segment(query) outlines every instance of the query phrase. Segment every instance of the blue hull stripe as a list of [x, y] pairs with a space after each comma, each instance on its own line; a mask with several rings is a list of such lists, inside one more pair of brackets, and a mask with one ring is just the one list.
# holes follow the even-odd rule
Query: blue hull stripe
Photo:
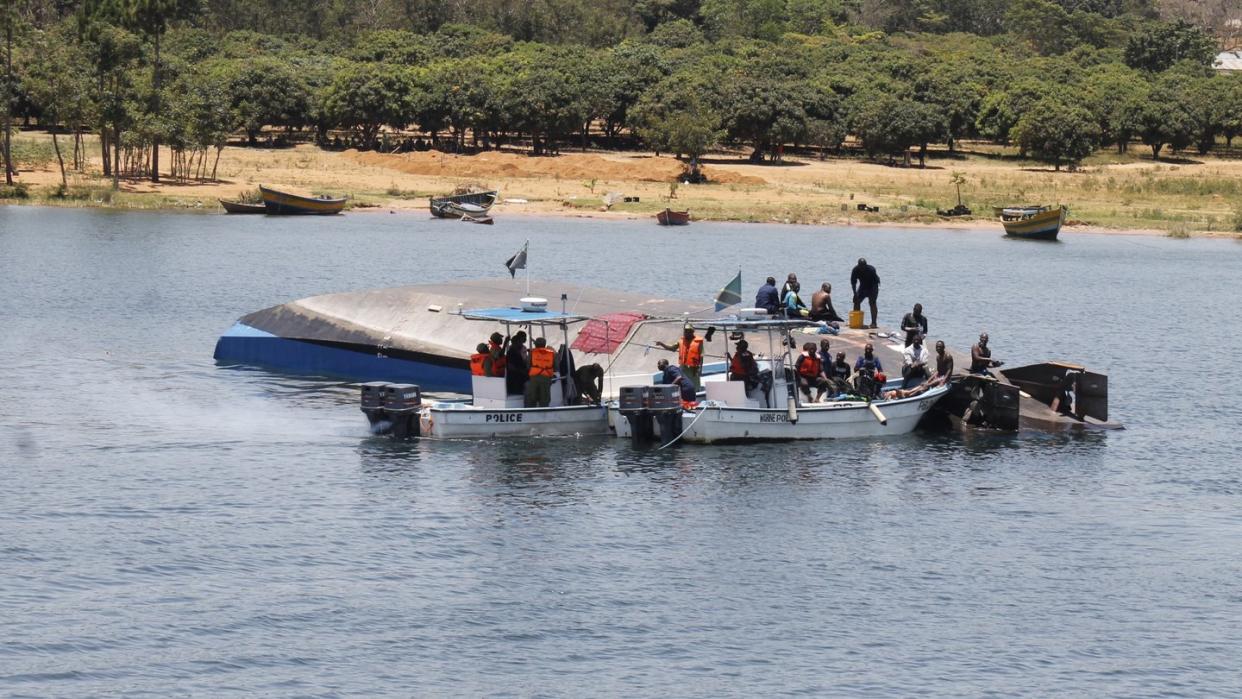
[[470, 373], [466, 361], [461, 361], [459, 366], [448, 365], [445, 361], [423, 361], [416, 357], [380, 356], [374, 347], [345, 347], [307, 341], [283, 338], [238, 322], [218, 340], [214, 354], [217, 363], [255, 365], [291, 374], [328, 376], [363, 381], [385, 381], [417, 384], [425, 390], [469, 393], [471, 389]]

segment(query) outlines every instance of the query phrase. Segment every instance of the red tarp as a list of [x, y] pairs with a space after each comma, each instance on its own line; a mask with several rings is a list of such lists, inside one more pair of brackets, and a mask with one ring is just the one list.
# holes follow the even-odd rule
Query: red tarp
[[645, 314], [629, 312], [620, 312], [597, 316], [586, 323], [571, 345], [571, 349], [586, 353], [601, 354], [613, 354], [628, 335], [634, 324], [646, 318]]

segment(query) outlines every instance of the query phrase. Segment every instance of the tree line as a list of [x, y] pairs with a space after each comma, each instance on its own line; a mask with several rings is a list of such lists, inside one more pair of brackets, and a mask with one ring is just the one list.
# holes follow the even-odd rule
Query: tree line
[[[0, 0], [3, 57], [4, 159], [11, 184], [10, 124], [15, 120], [51, 128], [61, 171], [85, 166], [83, 133], [97, 134], [104, 175], [111, 177], [213, 178], [220, 152], [235, 134], [254, 144], [273, 133], [367, 149], [408, 147], [412, 131], [441, 148], [465, 151], [521, 142], [537, 153], [554, 153], [564, 145], [642, 146], [695, 159], [719, 146], [746, 147], [754, 159], [779, 159], [787, 149], [838, 150], [850, 135], [870, 158], [925, 157], [929, 145], [979, 138], [1016, 146], [1023, 154], [1062, 167], [1108, 145], [1124, 152], [1136, 141], [1150, 146], [1153, 156], [1194, 147], [1204, 153], [1242, 133], [1242, 79], [1211, 71], [1215, 41], [1197, 25], [1156, 19], [1151, 8], [1129, 0], [840, 0], [640, 0], [618, 4], [561, 0], [515, 6], [480, 0], [469, 7], [489, 9], [471, 24], [453, 22], [459, 9], [442, 3], [330, 3], [346, 14], [330, 15], [326, 5], [265, 0], [245, 4], [222, 0]], [[616, 15], [598, 27], [630, 27], [600, 38], [563, 22], [602, 12]], [[543, 7], [538, 19], [567, 29], [557, 42], [528, 25], [530, 7]], [[372, 30], [354, 26], [367, 11], [390, 19]], [[170, 163], [159, 162], [161, 145], [173, 155]], [[268, 33], [237, 27], [239, 20]]]

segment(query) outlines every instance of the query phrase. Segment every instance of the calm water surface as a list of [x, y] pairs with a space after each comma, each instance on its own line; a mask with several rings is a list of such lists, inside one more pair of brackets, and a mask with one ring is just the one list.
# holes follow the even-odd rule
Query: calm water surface
[[[0, 208], [0, 696], [853, 696], [1235, 696], [1242, 692], [1242, 479], [1239, 474], [1241, 410], [1225, 389], [1240, 383], [1242, 244], [1074, 234], [1057, 246], [1003, 240], [998, 233], [697, 224], [675, 232], [640, 223], [503, 217], [492, 229], [383, 213], [310, 220]], [[1127, 431], [1088, 436], [917, 435], [886, 441], [640, 451], [610, 440], [395, 444], [369, 436], [348, 385], [214, 366], [214, 339], [245, 312], [317, 293], [503, 274], [502, 262], [529, 237], [533, 275], [705, 301], [741, 267], [748, 295], [766, 274], [832, 281], [843, 299], [853, 261], [864, 254], [882, 274], [881, 312], [891, 325], [917, 300], [925, 306], [934, 336], [962, 348], [987, 329], [997, 355], [1015, 363], [1065, 357], [1111, 374], [1111, 411]]]

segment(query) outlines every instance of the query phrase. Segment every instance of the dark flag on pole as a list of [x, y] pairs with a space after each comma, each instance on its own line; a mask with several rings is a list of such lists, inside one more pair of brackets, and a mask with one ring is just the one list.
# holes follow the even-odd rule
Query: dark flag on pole
[[736, 276], [723, 288], [718, 293], [715, 299], [715, 311], [719, 312], [725, 308], [741, 303], [741, 290], [742, 286], [740, 269]]
[[512, 277], [515, 277], [516, 270], [526, 268], [527, 256], [527, 249], [529, 242], [527, 240], [522, 249], [506, 261], [505, 265]]

